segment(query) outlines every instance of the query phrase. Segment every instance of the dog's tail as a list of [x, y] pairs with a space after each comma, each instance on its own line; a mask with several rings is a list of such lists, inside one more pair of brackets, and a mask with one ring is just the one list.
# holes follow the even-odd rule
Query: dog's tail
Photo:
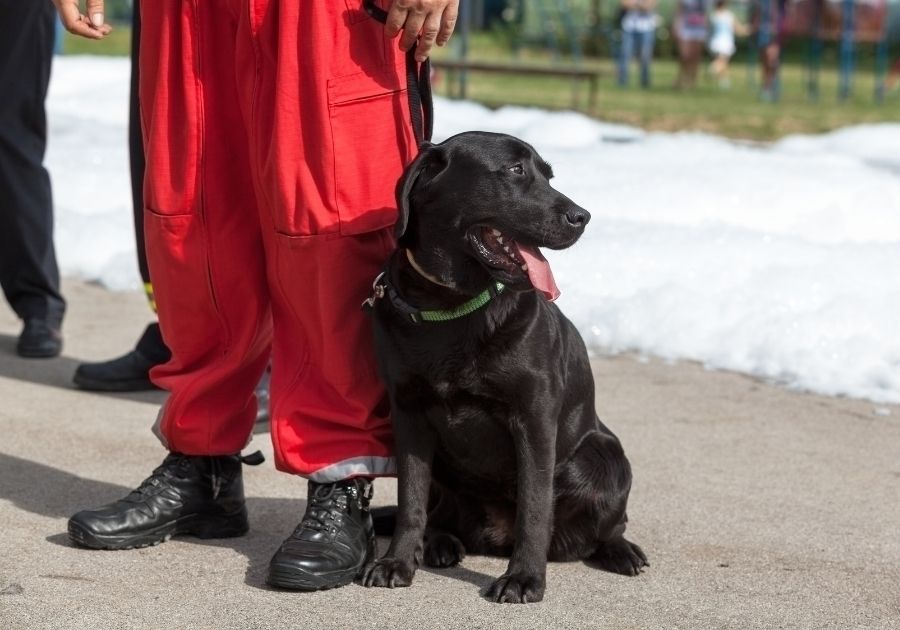
[[371, 513], [373, 521], [375, 536], [392, 536], [396, 528], [397, 514], [398, 509], [397, 506], [385, 506], [372, 509]]

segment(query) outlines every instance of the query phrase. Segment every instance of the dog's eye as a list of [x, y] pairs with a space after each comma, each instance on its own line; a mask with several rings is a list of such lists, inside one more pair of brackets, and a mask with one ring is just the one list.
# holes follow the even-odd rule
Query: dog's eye
[[509, 171], [515, 174], [520, 175], [524, 174], [524, 169], [521, 163], [516, 163], [516, 164], [508, 168]]

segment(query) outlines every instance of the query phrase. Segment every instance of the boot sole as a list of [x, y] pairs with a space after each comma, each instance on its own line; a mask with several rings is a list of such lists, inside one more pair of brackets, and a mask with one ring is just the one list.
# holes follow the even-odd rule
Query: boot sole
[[360, 565], [346, 570], [326, 573], [313, 573], [300, 570], [295, 566], [270, 563], [268, 576], [265, 582], [270, 586], [285, 590], [302, 591], [315, 591], [331, 589], [348, 585], [356, 579], [375, 554], [375, 541], [373, 537], [369, 542], [365, 556]]
[[97, 379], [81, 376], [77, 374], [72, 378], [75, 385], [84, 390], [90, 391], [113, 392], [150, 391], [159, 389], [148, 379], [142, 378], [114, 381]]
[[108, 550], [125, 550], [153, 546], [166, 541], [175, 536], [188, 535], [203, 539], [227, 538], [244, 536], [249, 530], [249, 524], [245, 508], [235, 514], [215, 517], [191, 515], [138, 534], [126, 535], [105, 535], [92, 533], [77, 523], [68, 522], [68, 536], [71, 542], [77, 546], [93, 549]]
[[40, 350], [24, 348], [17, 348], [17, 354], [23, 358], [57, 358], [61, 353], [61, 348], [50, 350]]

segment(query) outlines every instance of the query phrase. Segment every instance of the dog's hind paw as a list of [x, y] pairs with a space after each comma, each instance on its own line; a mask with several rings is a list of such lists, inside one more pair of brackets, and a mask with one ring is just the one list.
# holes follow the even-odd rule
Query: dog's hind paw
[[505, 574], [493, 582], [485, 594], [486, 598], [497, 603], [529, 603], [542, 601], [545, 589], [545, 580], [541, 576], [516, 573], [514, 574]]
[[465, 545], [455, 536], [445, 532], [437, 532], [435, 533], [426, 535], [424, 554], [424, 561], [427, 566], [442, 568], [450, 567], [458, 564], [465, 558], [466, 554]]
[[646, 556], [639, 546], [621, 537], [617, 537], [602, 544], [588, 560], [592, 564], [597, 565], [601, 568], [611, 572], [629, 576], [635, 576], [642, 572], [644, 568], [650, 566]]
[[359, 580], [365, 587], [385, 587], [389, 588], [402, 587], [407, 587], [411, 585], [415, 571], [414, 565], [394, 558], [386, 557], [378, 560], [365, 568]]

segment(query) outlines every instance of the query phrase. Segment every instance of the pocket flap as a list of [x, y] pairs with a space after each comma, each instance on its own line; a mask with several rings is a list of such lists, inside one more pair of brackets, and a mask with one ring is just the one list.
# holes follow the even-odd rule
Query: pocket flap
[[406, 83], [405, 62], [398, 67], [391, 65], [380, 66], [369, 71], [328, 79], [328, 92], [329, 104], [333, 106], [355, 101], [378, 97], [387, 94], [406, 90]]

